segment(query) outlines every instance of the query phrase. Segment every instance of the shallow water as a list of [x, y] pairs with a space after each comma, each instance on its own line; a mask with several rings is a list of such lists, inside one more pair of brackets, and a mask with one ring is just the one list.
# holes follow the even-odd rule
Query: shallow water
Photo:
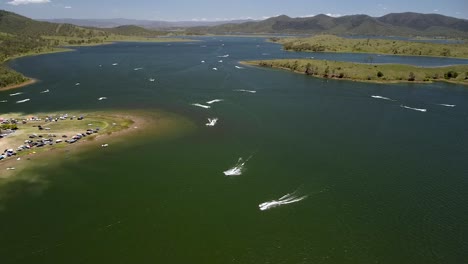
[[[310, 56], [340, 60], [363, 61], [367, 55], [294, 53], [281, 51], [280, 46], [265, 42], [260, 38], [209, 38], [193, 43], [126, 43], [106, 46], [80, 48], [75, 52], [24, 58], [10, 63], [14, 68], [42, 81], [21, 90], [22, 94], [9, 101], [9, 92], [0, 92], [1, 112], [32, 112], [110, 109], [161, 109], [183, 115], [199, 125], [197, 130], [182, 137], [159, 141], [149, 130], [146, 141], [105, 148], [105, 153], [93, 152], [29, 171], [21, 177], [34, 176], [34, 180], [19, 180], [0, 189], [0, 263], [352, 263], [462, 263], [468, 259], [468, 182], [466, 161], [468, 157], [468, 90], [463, 86], [442, 83], [385, 85], [317, 79], [284, 71], [250, 67], [236, 68], [238, 60]], [[398, 61], [420, 65], [455, 64], [461, 60], [411, 57], [379, 56], [381, 62]], [[297, 189], [308, 199], [263, 211], [257, 206]], [[251, 157], [240, 175], [227, 178], [223, 172], [232, 167], [240, 157]], [[214, 127], [205, 127], [206, 119], [217, 116], [220, 120]], [[207, 109], [195, 105], [222, 98]], [[423, 112], [402, 108], [401, 105], [428, 111]], [[21, 104], [14, 103], [27, 97], [32, 100]], [[370, 96], [390, 98], [395, 101], [377, 99]], [[217, 57], [227, 55], [220, 64]]]

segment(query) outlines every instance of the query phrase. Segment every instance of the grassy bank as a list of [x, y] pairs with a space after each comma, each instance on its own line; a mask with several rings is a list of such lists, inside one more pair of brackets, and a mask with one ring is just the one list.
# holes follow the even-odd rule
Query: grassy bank
[[380, 39], [357, 39], [343, 38], [331, 35], [319, 35], [309, 38], [272, 38], [271, 41], [282, 44], [284, 49], [291, 51], [314, 52], [328, 52], [351, 53], [363, 53], [386, 54], [396, 55], [419, 56], [454, 57], [455, 58], [468, 58], [468, 45], [464, 44], [443, 44], [423, 42], [415, 42], [398, 40]]
[[243, 62], [244, 64], [258, 66], [284, 69], [321, 78], [328, 78], [367, 82], [391, 83], [400, 82], [414, 82], [429, 83], [435, 81], [443, 81], [461, 84], [468, 85], [468, 65], [462, 65], [431, 68], [426, 68], [407, 65], [391, 64], [381, 64], [377, 65], [371, 64], [363, 64], [357, 63], [307, 59], [282, 59], [280, 60], [252, 61]]

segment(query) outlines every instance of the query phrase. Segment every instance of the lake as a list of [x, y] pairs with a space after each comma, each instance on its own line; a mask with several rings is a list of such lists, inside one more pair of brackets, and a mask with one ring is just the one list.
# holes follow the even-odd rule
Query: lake
[[[17, 180], [0, 188], [0, 263], [350, 263], [465, 263], [468, 258], [468, 139], [468, 90], [465, 86], [442, 83], [426, 84], [375, 84], [319, 79], [286, 71], [240, 66], [238, 60], [312, 57], [333, 60], [365, 62], [369, 54], [295, 53], [282, 51], [279, 45], [265, 42], [263, 38], [221, 37], [200, 37], [196, 43], [121, 43], [112, 45], [80, 48], [72, 52], [24, 58], [9, 63], [14, 69], [42, 81], [17, 91], [24, 93], [12, 99], [10, 91], [0, 92], [1, 112], [63, 112], [81, 110], [164, 110], [187, 118], [197, 125], [197, 129], [175, 138], [161, 139], [149, 132], [145, 140], [88, 153], [30, 169]], [[404, 63], [425, 66], [466, 64], [468, 60], [441, 58], [386, 56], [374, 56], [374, 63]], [[287, 201], [287, 193], [301, 201], [260, 210], [259, 203]], [[237, 165], [240, 157], [244, 163], [241, 175], [226, 176], [223, 172]], [[207, 109], [194, 105], [221, 98]], [[219, 118], [215, 127], [206, 127], [207, 118]], [[21, 105], [14, 102], [27, 98], [32, 100]], [[390, 98], [386, 100], [370, 97], [375, 95]], [[51, 93], [41, 94], [47, 88]]]

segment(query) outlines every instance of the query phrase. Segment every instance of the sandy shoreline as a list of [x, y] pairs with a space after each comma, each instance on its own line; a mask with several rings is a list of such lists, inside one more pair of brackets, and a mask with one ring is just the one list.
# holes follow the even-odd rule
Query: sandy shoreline
[[[158, 112], [154, 113], [135, 112], [126, 113], [118, 112], [96, 112], [92, 114], [96, 118], [102, 117], [111, 120], [121, 121], [126, 124], [117, 130], [108, 130], [104, 129], [98, 133], [78, 141], [72, 144], [66, 143], [55, 144], [51, 146], [45, 146], [41, 148], [36, 147], [18, 155], [0, 161], [0, 184], [16, 179], [15, 175], [20, 175], [25, 169], [29, 169], [36, 166], [46, 166], [51, 162], [57, 163], [68, 158], [79, 158], [79, 154], [88, 151], [100, 151], [106, 149], [103, 145], [108, 143], [108, 149], [120, 143], [128, 141], [129, 138], [137, 138], [151, 133], [157, 136], [162, 135], [171, 135], [172, 130], [178, 127], [178, 121], [176, 117], [171, 116], [171, 114]], [[17, 160], [19, 156], [20, 160]]]
[[0, 88], [0, 91], [4, 91], [16, 89], [31, 85], [38, 82], [38, 80], [33, 78], [28, 78], [30, 79], [22, 83], [8, 86]]

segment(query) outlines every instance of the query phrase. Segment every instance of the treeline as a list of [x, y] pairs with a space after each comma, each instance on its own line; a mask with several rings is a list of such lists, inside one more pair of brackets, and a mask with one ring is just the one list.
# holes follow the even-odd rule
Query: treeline
[[51, 43], [51, 41], [44, 39], [40, 37], [34, 37], [26, 35], [0, 35], [0, 63], [10, 58], [23, 54], [34, 52], [41, 52], [47, 49], [50, 49], [54, 43]]

